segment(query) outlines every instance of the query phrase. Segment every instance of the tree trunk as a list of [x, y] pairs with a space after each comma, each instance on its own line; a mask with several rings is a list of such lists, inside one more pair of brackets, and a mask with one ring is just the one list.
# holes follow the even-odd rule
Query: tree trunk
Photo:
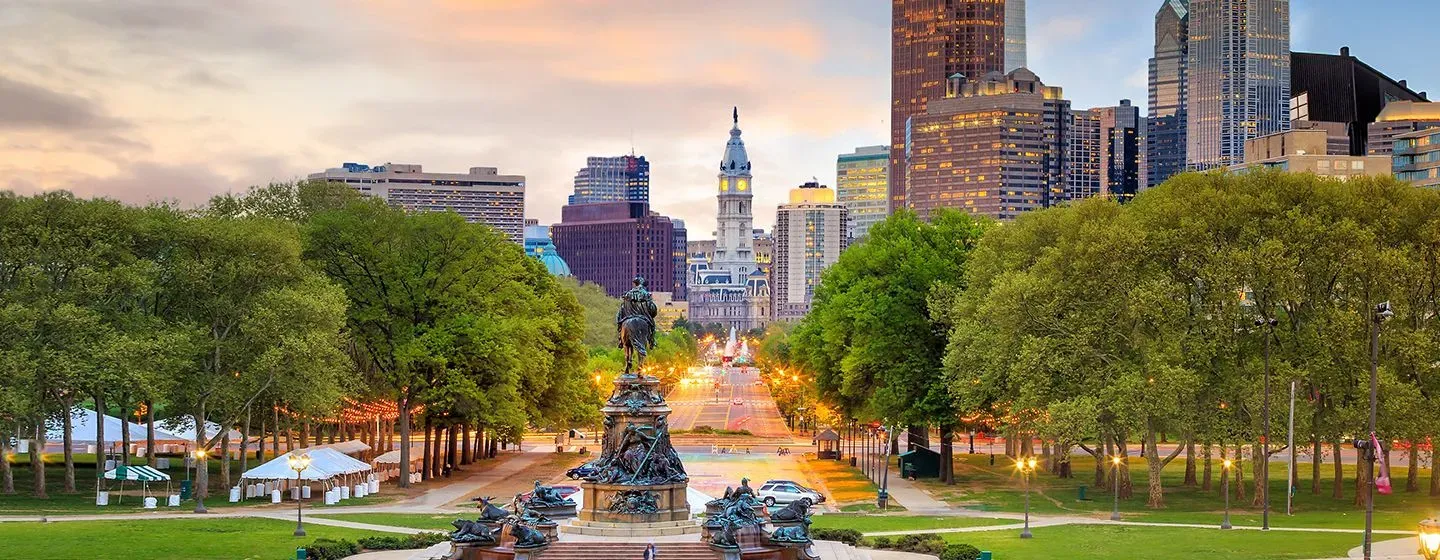
[[[1374, 462], [1365, 460], [1362, 453], [1356, 453], [1356, 460], [1355, 498], [1354, 505], [1358, 507], [1364, 507], [1371, 490], [1371, 479]], [[1377, 454], [1377, 462], [1379, 456], [1384, 453], [1381, 449]]]
[[1107, 470], [1106, 468], [1107, 458], [1114, 456], [1110, 443], [1103, 433], [1097, 442], [1095, 453], [1091, 453], [1095, 458], [1094, 487], [1099, 488], [1110, 488], [1113, 492], [1114, 484], [1107, 484]]
[[30, 464], [33, 475], [32, 480], [33, 488], [32, 493], [35, 498], [48, 498], [45, 479], [46, 471], [42, 457], [45, 440], [44, 418], [40, 417], [35, 420], [30, 449]]
[[280, 431], [281, 431], [278, 412], [278, 406], [272, 405], [272, 455], [276, 457], [280, 456]]
[[[62, 426], [63, 426], [62, 442], [64, 447], [63, 451], [64, 463], [63, 493], [70, 494], [76, 493], [75, 476], [75, 469], [73, 455], [73, 419], [71, 413], [73, 409], [73, 403], [71, 397], [66, 397], [63, 402], [64, 406]], [[97, 418], [97, 423], [103, 423], [103, 416]]]
[[460, 465], [467, 465], [471, 463], [471, 449], [470, 428], [468, 424], [462, 424], [461, 437], [462, 444], [460, 454]]
[[[11, 495], [15, 493], [14, 485], [13, 470], [10, 464], [9, 457], [9, 449], [8, 442], [11, 434], [7, 433], [5, 429], [0, 429], [0, 493]], [[19, 433], [15, 436], [19, 439]]]
[[132, 409], [126, 405], [126, 396], [122, 395], [120, 410], [121, 440], [120, 460], [118, 464], [129, 466], [129, 461], [131, 450], [131, 444], [129, 424], [129, 419]]
[[1435, 452], [1432, 438], [1432, 449], [1430, 457], [1431, 469], [1431, 475], [1429, 481], [1429, 496], [1440, 496], [1440, 464], [1437, 464]]
[[[198, 499], [208, 496], [208, 460], [199, 458], [195, 463], [195, 482], [193, 494]], [[206, 451], [206, 424], [205, 407], [203, 402], [199, 405], [197, 413], [193, 415], [195, 430], [195, 437], [196, 451]]]
[[940, 427], [940, 449], [941, 453], [940, 462], [940, 478], [943, 483], [949, 485], [955, 484], [953, 463], [954, 441], [954, 432], [952, 427], [945, 425]]
[[411, 437], [410, 412], [407, 399], [402, 399], [397, 402], [399, 427], [401, 440], [398, 487], [405, 488], [410, 488], [410, 456], [411, 448], [410, 441]]
[[1419, 472], [1419, 442], [1413, 440], [1409, 442], [1406, 485], [1405, 492], [1418, 492], [1419, 488], [1419, 482], [1418, 478]]
[[1146, 437], [1142, 444], [1142, 452], [1146, 460], [1148, 471], [1148, 492], [1147, 507], [1154, 509], [1165, 509], [1163, 490], [1163, 481], [1161, 477], [1161, 472], [1163, 465], [1158, 454], [1157, 435], [1153, 429], [1147, 429]]
[[300, 445], [303, 449], [312, 446], [311, 437], [310, 422], [308, 417], [301, 421], [300, 434]]
[[1212, 464], [1213, 446], [1209, 441], [1205, 441], [1202, 446], [1203, 472], [1201, 486], [1201, 491], [1208, 491], [1212, 489]]
[[248, 470], [248, 458], [249, 434], [251, 418], [251, 410], [247, 406], [246, 411], [245, 420], [241, 428], [240, 459], [240, 469], [242, 474]]
[[1235, 451], [1235, 465], [1232, 469], [1234, 472], [1234, 479], [1232, 484], [1235, 488], [1235, 501], [1243, 503], [1246, 499], [1246, 495], [1244, 483], [1244, 470], [1243, 466], [1244, 448], [1244, 444], [1237, 444]]
[[97, 392], [94, 396], [95, 405], [97, 416], [95, 449], [96, 447], [95, 457], [96, 455], [95, 466], [98, 473], [103, 472], [103, 468], [106, 457], [105, 428], [105, 423], [102, 421], [104, 412], [107, 408], [104, 398], [103, 392]]
[[423, 443], [421, 467], [421, 480], [426, 481], [430, 479], [431, 475], [431, 468], [432, 436], [431, 423], [428, 418], [422, 418], [422, 423], [421, 427], [423, 435]]
[[1266, 469], [1268, 466], [1268, 456], [1260, 443], [1257, 442], [1252, 444], [1252, 473], [1253, 487], [1252, 508], [1263, 508], [1264, 496], [1264, 488], [1268, 481], [1266, 474]]
[[447, 448], [446, 458], [443, 469], [446, 476], [450, 476], [453, 472], [455, 467], [459, 462], [457, 459], [458, 439], [458, 432], [455, 425], [452, 424], [447, 427], [447, 439], [448, 443]]
[[1198, 486], [1197, 475], [1197, 468], [1194, 437], [1186, 437], [1184, 444], [1185, 448], [1185, 472], [1183, 486], [1192, 488]]
[[229, 454], [230, 448], [230, 440], [228, 427], [222, 427], [222, 434], [220, 442], [220, 475], [223, 487], [230, 488], [231, 484], [230, 471], [230, 458]]
[[1322, 467], [1324, 450], [1322, 443], [1320, 442], [1318, 432], [1312, 430], [1311, 439], [1311, 471], [1312, 469], [1311, 491], [1312, 495], [1320, 495], [1320, 490], [1321, 468]]
[[1343, 498], [1343, 470], [1342, 449], [1341, 444], [1337, 438], [1331, 442], [1333, 458], [1332, 457], [1333, 469], [1332, 494], [1332, 498], [1337, 500]]
[[151, 400], [144, 401], [146, 407], [147, 445], [147, 465], [153, 468], [157, 466], [157, 455], [155, 435], [154, 404]]

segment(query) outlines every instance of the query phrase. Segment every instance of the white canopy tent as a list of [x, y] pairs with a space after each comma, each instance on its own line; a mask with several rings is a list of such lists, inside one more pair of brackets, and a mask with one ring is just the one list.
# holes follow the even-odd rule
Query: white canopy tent
[[[71, 425], [71, 444], [92, 453], [96, 450], [90, 448], [96, 444], [100, 424], [104, 426], [104, 443], [107, 448], [124, 441], [125, 430], [128, 430], [130, 443], [134, 446], [144, 445], [147, 440], [147, 429], [145, 425], [127, 421], [77, 406], [70, 410]], [[46, 445], [64, 445], [63, 420], [48, 420], [46, 427]], [[155, 432], [156, 441], [177, 439], [174, 435], [157, 426]]]
[[[344, 495], [336, 499], [350, 498], [350, 486], [355, 485], [356, 493], [365, 490], [372, 492], [379, 488], [371, 466], [331, 448], [313, 448], [288, 452], [254, 468], [242, 473], [240, 485], [232, 490], [232, 502], [244, 497], [252, 497], [268, 494], [279, 489], [299, 487], [294, 492], [304, 490], [303, 497], [309, 497], [308, 485], [313, 482], [321, 482], [327, 491], [327, 504], [330, 498], [329, 490], [345, 489]], [[297, 473], [289, 464], [290, 457], [308, 454], [310, 460], [309, 465]], [[261, 484], [245, 485], [246, 481], [266, 481]]]
[[[184, 453], [193, 448], [196, 436], [193, 418], [188, 416], [179, 416], [157, 422], [176, 438], [172, 440], [157, 440], [157, 446], [161, 452], [174, 453]], [[242, 434], [237, 430], [231, 428], [228, 432], [230, 439], [230, 452], [233, 457], [238, 457], [239, 453], [260, 449], [261, 442], [258, 438], [252, 435], [245, 450], [240, 449]], [[205, 436], [207, 440], [213, 438], [221, 432], [221, 425], [207, 420], [206, 425]], [[218, 449], [218, 443], [210, 449]]]
[[346, 441], [329, 444], [324, 444], [302, 449], [295, 451], [298, 453], [303, 453], [319, 449], [331, 449], [348, 456], [354, 456], [370, 450], [371, 446], [358, 439], [354, 439]]
[[[372, 459], [372, 463], [382, 480], [387, 480], [398, 477], [400, 472], [401, 449], [394, 449]], [[412, 446], [409, 457], [411, 468], [409, 472], [413, 474], [418, 473], [424, 458], [422, 446]]]

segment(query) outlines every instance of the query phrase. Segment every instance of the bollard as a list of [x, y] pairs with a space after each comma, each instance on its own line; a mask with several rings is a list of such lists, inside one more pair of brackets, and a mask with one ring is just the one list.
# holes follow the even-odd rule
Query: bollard
[[1087, 487], [1084, 485], [1080, 485], [1078, 488], [1078, 501], [1088, 501], [1087, 494]]

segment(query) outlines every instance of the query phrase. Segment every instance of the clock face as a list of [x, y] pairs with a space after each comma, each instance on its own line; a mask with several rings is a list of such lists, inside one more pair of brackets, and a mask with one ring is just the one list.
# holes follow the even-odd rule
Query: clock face
[[719, 190], [723, 192], [726, 189], [727, 183], [726, 179], [722, 178], [719, 181]]
[[743, 178], [738, 180], [737, 185], [737, 189], [740, 191], [746, 191], [748, 188], [748, 180]]

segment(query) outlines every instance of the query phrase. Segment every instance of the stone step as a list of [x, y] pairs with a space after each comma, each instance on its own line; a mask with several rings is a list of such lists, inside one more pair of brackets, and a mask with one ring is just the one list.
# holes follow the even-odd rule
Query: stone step
[[[551, 545], [540, 556], [541, 560], [637, 560], [642, 558], [646, 547], [646, 543], [562, 542]], [[719, 555], [703, 543], [657, 543], [657, 560], [715, 560]]]
[[606, 524], [617, 526], [604, 527], [585, 524], [577, 524], [563, 525], [559, 527], [560, 533], [593, 536], [620, 537], [641, 537], [698, 534], [702, 532], [702, 527], [697, 523], [691, 522], [685, 525], [649, 526], [652, 524]]
[[572, 519], [569, 525], [578, 525], [591, 527], [612, 528], [633, 527], [637, 526], [652, 527], [675, 527], [695, 525], [696, 521], [690, 520], [668, 521], [651, 522], [638, 524], [634, 523], [605, 522], [597, 521], [589, 521], [578, 519]]

